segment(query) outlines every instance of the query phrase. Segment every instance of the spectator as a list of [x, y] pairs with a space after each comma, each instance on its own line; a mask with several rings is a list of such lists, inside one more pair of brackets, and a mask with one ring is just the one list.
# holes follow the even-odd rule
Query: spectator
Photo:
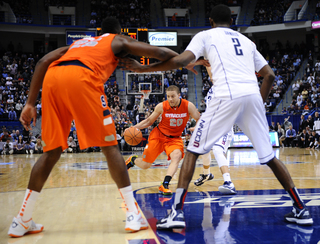
[[307, 121], [307, 126], [312, 130], [314, 125], [314, 121], [311, 115], [309, 115]]
[[13, 141], [17, 141], [18, 140], [18, 136], [16, 135], [16, 131], [14, 130], [12, 130], [12, 133], [10, 135]]
[[7, 130], [5, 129], [4, 128], [3, 134], [0, 138], [1, 143], [2, 142], [6, 142], [9, 138], [10, 141], [12, 138], [9, 134]]
[[23, 138], [21, 134], [18, 138], [17, 142], [14, 146], [14, 152], [17, 154], [24, 154], [25, 152], [25, 143], [23, 142]]
[[319, 147], [319, 135], [313, 130], [312, 129], [311, 136], [309, 136], [309, 141], [308, 139], [309, 144], [308, 148], [311, 149], [318, 149]]
[[293, 92], [298, 93], [300, 88], [300, 86], [298, 82], [299, 81], [295, 81], [295, 82], [292, 86], [292, 88]]
[[206, 101], [205, 103], [204, 99], [202, 99], [200, 105], [200, 112], [204, 112], [206, 108]]
[[278, 124], [278, 128], [277, 130], [279, 141], [280, 146], [283, 147], [284, 147], [284, 143], [283, 143], [286, 137], [285, 136], [285, 132], [283, 128], [282, 128], [280, 124]]
[[277, 126], [276, 126], [274, 121], [272, 121], [270, 126], [269, 127], [269, 131], [277, 131]]
[[9, 138], [5, 141], [7, 142], [3, 145], [3, 149], [2, 154], [4, 155], [8, 154], [12, 155], [13, 153], [13, 144], [11, 143]]
[[18, 118], [19, 118], [23, 107], [23, 104], [22, 104], [20, 99], [19, 99], [15, 106], [16, 113]]
[[306, 148], [307, 146], [308, 139], [308, 135], [306, 131], [306, 129], [303, 129], [301, 133], [298, 136], [298, 146], [301, 148]]
[[76, 153], [77, 151], [77, 145], [75, 141], [74, 141], [72, 136], [71, 135], [68, 139], [68, 143], [67, 141], [68, 145], [67, 152], [72, 153]]
[[299, 131], [303, 131], [305, 128], [306, 130], [306, 128], [308, 124], [309, 123], [305, 120], [304, 115], [301, 115], [301, 118], [299, 124]]
[[289, 120], [290, 116], [288, 116], [288, 117], [284, 119], [283, 127], [286, 132], [289, 128], [289, 126], [292, 126], [292, 124]]
[[13, 107], [11, 107], [11, 111], [10, 109], [8, 116], [8, 119], [12, 121], [13, 120], [17, 120], [17, 116], [16, 112], [15, 112]]
[[295, 145], [294, 146], [294, 141], [296, 138], [296, 132], [293, 128], [292, 125], [290, 125], [288, 130], [286, 130], [286, 136], [285, 143], [287, 147], [289, 146], [294, 147]]

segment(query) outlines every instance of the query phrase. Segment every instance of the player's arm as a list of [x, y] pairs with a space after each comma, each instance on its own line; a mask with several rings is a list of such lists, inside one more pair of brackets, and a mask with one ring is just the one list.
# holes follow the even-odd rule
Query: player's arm
[[175, 56], [166, 61], [152, 64], [148, 65], [142, 65], [138, 62], [134, 60], [130, 59], [127, 59], [123, 61], [124, 66], [128, 69], [137, 72], [147, 72], [160, 71], [164, 71], [168, 70], [175, 69], [186, 66], [190, 63], [195, 59], [195, 55], [190, 51], [186, 50], [188, 51], [184, 51], [181, 55]]
[[135, 127], [141, 130], [142, 129], [146, 128], [152, 125], [163, 112], [163, 104], [161, 103], [155, 107], [155, 109], [151, 115], [147, 118], [142, 121], [136, 125], [133, 127]]
[[178, 56], [178, 53], [177, 53], [172, 50], [168, 48], [163, 47], [159, 47], [153, 46], [143, 42], [140, 42], [132, 38], [122, 35], [117, 35], [112, 42], [111, 46], [115, 56], [119, 57], [123, 57], [127, 55], [127, 54], [131, 54], [137, 56], [144, 56], [157, 59], [161, 61], [165, 61], [173, 57]]
[[67, 45], [66, 47], [62, 47], [55, 50], [47, 54], [38, 61], [36, 65], [34, 74], [31, 81], [30, 90], [28, 95], [27, 104], [34, 105], [35, 105], [36, 99], [42, 85], [43, 80], [48, 67], [54, 61], [58, 59], [65, 54], [69, 47]]
[[47, 54], [38, 61], [36, 65], [34, 75], [33, 75], [31, 83], [27, 101], [26, 104], [23, 109], [20, 116], [20, 120], [25, 129], [27, 130], [31, 129], [30, 125], [32, 118], [33, 120], [34, 127], [36, 123], [37, 111], [36, 113], [35, 103], [39, 92], [43, 82], [44, 77], [46, 73], [47, 69], [52, 62], [58, 59], [66, 53], [69, 47], [63, 47], [55, 50]]
[[200, 113], [199, 112], [193, 103], [189, 102], [188, 105], [188, 111], [191, 117], [196, 120], [196, 122], [198, 121], [200, 117]]
[[258, 73], [263, 77], [263, 81], [260, 90], [261, 95], [263, 99], [263, 102], [265, 102], [269, 95], [271, 91], [272, 86], [275, 78], [275, 75], [273, 71], [269, 65], [265, 65]]

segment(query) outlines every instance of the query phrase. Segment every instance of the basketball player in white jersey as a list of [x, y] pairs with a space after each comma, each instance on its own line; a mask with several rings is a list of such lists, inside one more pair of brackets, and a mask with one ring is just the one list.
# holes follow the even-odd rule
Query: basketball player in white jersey
[[[224, 180], [224, 184], [218, 188], [219, 192], [226, 195], [231, 194], [236, 194], [235, 185], [232, 183], [229, 171], [229, 162], [225, 155], [232, 140], [234, 136], [233, 125], [231, 129], [227, 134], [223, 136], [216, 142], [212, 148], [212, 151], [216, 159]], [[202, 155], [203, 167], [203, 174], [200, 174], [200, 178], [199, 178], [193, 183], [197, 186], [200, 186], [206, 181], [212, 180], [214, 177], [212, 173], [210, 173], [211, 152]], [[206, 107], [209, 107], [209, 102], [212, 98], [209, 93], [206, 98]], [[212, 80], [212, 76], [210, 68], [206, 67], [208, 73], [211, 80]]]
[[[209, 152], [215, 143], [230, 130], [231, 126], [236, 123], [250, 139], [258, 155], [261, 164], [268, 165], [291, 198], [293, 203], [293, 210], [284, 216], [286, 221], [303, 225], [313, 225], [313, 220], [299, 194], [285, 165], [275, 157], [269, 138], [268, 125], [263, 104], [270, 92], [275, 77], [274, 73], [263, 57], [257, 50], [256, 45], [249, 39], [240, 33], [229, 28], [232, 22], [230, 9], [224, 5], [217, 5], [212, 10], [209, 18], [212, 28], [201, 32], [194, 36], [187, 48], [183, 53], [167, 61], [144, 66], [133, 60], [127, 61], [126, 68], [138, 72], [147, 72], [173, 69], [185, 66], [191, 70], [195, 69], [188, 64], [193, 60], [197, 60], [203, 56], [210, 61], [213, 85], [208, 93], [212, 98], [206, 110], [201, 116], [191, 137], [180, 173], [174, 202], [171, 213], [157, 222], [157, 229], [180, 228], [185, 228], [184, 214], [182, 210], [188, 187], [193, 175], [198, 156]], [[264, 78], [260, 91], [255, 73], [256, 71]]]
[[[229, 169], [229, 162], [225, 155], [232, 140], [234, 136], [233, 128], [227, 133], [227, 134], [223, 136], [216, 142], [212, 148], [212, 151], [216, 159], [224, 180], [224, 184], [218, 187], [220, 193], [225, 195], [232, 194], [236, 194], [235, 186], [231, 180]], [[197, 186], [200, 186], [205, 182], [213, 179], [214, 177], [212, 173], [210, 173], [211, 151], [210, 152], [202, 155], [203, 167], [203, 174], [200, 174], [200, 177], [193, 183]]]

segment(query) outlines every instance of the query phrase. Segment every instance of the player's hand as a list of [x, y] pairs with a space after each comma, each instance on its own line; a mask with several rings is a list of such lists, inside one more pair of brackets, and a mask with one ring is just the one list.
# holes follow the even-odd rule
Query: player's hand
[[131, 58], [121, 58], [118, 65], [121, 67], [121, 70], [129, 70], [140, 73], [145, 71], [144, 70], [145, 66], [140, 63], [137, 61]]
[[33, 125], [35, 126], [36, 124], [37, 112], [35, 107], [29, 104], [26, 104], [23, 109], [20, 116], [20, 119], [19, 119], [22, 124], [27, 131], [30, 130], [32, 130], [31, 125], [31, 120], [33, 120]]
[[192, 132], [195, 130], [195, 125], [194, 127], [190, 127], [188, 130]]
[[210, 67], [210, 64], [208, 60], [202, 59], [198, 59], [197, 61], [193, 63], [189, 63], [185, 68], [191, 71], [196, 75], [199, 73], [194, 69], [194, 67], [198, 65], [202, 65], [206, 67]]

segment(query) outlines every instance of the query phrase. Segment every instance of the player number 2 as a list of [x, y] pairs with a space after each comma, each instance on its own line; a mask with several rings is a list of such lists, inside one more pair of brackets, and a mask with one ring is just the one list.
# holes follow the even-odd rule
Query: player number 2
[[170, 126], [173, 126], [174, 127], [182, 125], [183, 121], [183, 119], [170, 119]]
[[235, 43], [234, 46], [236, 54], [237, 55], [243, 55], [243, 52], [241, 48], [240, 50], [241, 45], [238, 39], [239, 38], [232, 38], [233, 43]]

